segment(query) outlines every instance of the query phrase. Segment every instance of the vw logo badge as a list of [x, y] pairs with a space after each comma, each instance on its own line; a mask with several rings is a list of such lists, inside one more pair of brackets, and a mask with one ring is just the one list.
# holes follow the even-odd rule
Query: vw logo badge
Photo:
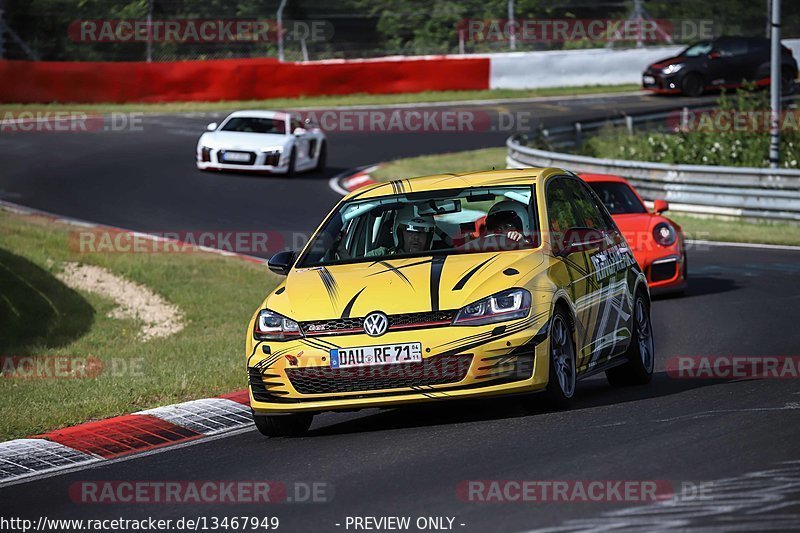
[[377, 337], [383, 335], [388, 329], [389, 324], [388, 322], [388, 318], [384, 313], [378, 312], [373, 312], [366, 316], [363, 326], [365, 333], [373, 337]]

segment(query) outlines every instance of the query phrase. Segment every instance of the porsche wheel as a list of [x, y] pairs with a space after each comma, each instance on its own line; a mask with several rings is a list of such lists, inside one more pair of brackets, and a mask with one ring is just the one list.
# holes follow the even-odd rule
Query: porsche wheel
[[649, 303], [641, 292], [636, 295], [633, 312], [634, 316], [632, 338], [627, 352], [623, 355], [627, 360], [625, 364], [609, 369], [606, 374], [609, 383], [614, 386], [625, 386], [650, 383], [654, 368], [655, 354]]
[[273, 416], [253, 415], [254, 422], [257, 428], [262, 435], [269, 437], [295, 437], [304, 435], [308, 430], [313, 420], [313, 414], [299, 413], [301, 414], [293, 414]]

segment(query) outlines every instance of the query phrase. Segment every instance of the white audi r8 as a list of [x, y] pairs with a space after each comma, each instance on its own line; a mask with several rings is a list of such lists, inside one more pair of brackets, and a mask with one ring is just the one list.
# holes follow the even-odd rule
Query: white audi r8
[[292, 175], [298, 172], [324, 169], [326, 163], [327, 145], [325, 134], [309, 122], [301, 122], [300, 118], [289, 113], [274, 111], [245, 110], [232, 113], [219, 124], [211, 123], [198, 142], [196, 152], [197, 169], [203, 170], [259, 172]]

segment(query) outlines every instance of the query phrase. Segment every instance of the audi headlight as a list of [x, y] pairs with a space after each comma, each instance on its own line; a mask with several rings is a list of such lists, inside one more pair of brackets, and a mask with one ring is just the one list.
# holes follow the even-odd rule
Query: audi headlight
[[298, 323], [292, 320], [270, 310], [264, 309], [259, 312], [254, 327], [254, 337], [258, 340], [286, 340], [301, 337], [302, 334]]
[[653, 232], [653, 236], [657, 243], [663, 246], [669, 246], [675, 243], [677, 237], [677, 233], [673, 226], [666, 222], [661, 222], [654, 227]]
[[668, 75], [675, 73], [682, 69], [685, 66], [682, 64], [672, 64], [665, 67], [662, 71], [662, 73]]
[[530, 292], [524, 289], [510, 289], [477, 301], [462, 308], [458, 313], [453, 323], [455, 325], [480, 325], [522, 318], [527, 316], [531, 306], [531, 297]]

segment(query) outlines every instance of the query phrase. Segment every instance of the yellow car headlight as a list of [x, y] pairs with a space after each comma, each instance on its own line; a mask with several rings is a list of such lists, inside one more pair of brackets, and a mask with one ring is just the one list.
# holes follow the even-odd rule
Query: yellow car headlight
[[528, 315], [531, 305], [531, 296], [529, 291], [517, 288], [504, 291], [480, 300], [463, 307], [458, 313], [452, 325], [481, 325], [523, 318]]
[[297, 322], [267, 309], [260, 311], [255, 322], [253, 335], [256, 340], [269, 340], [278, 341], [294, 339], [303, 335]]

